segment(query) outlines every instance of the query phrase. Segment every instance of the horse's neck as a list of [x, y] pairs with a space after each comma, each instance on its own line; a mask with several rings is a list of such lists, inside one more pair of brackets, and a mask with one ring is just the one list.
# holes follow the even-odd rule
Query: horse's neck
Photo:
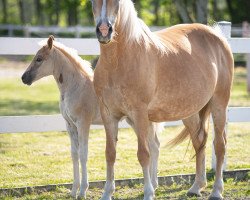
[[53, 74], [56, 81], [61, 94], [63, 94], [68, 91], [75, 87], [79, 80], [83, 79], [83, 78], [80, 73], [76, 70], [73, 63], [71, 63], [71, 61], [58, 50], [54, 50], [56, 51], [55, 59], [55, 63], [54, 72]]

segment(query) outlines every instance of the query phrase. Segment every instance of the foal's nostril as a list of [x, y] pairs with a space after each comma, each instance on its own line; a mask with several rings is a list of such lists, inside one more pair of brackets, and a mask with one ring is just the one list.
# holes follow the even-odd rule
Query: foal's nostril
[[26, 73], [24, 73], [21, 78], [23, 83], [24, 83], [24, 82], [26, 78], [24, 77], [26, 77]]
[[31, 71], [28, 71], [24, 73], [21, 78], [23, 83], [29, 85], [32, 83], [32, 78], [30, 72]]

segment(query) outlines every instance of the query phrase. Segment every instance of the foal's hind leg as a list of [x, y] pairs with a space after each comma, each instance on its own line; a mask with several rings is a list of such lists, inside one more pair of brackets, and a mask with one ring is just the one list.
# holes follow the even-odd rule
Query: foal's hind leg
[[91, 121], [90, 117], [86, 117], [86, 116], [77, 122], [78, 137], [79, 147], [79, 156], [81, 165], [81, 169], [82, 175], [80, 188], [79, 197], [83, 197], [86, 198], [86, 193], [89, 186], [88, 179], [87, 169], [88, 151], [88, 146], [89, 132]]
[[204, 139], [205, 136], [204, 127], [199, 127], [201, 126], [199, 114], [197, 114], [193, 116], [182, 121], [190, 133], [190, 135], [196, 154], [196, 172], [195, 181], [190, 189], [189, 188], [188, 195], [191, 196], [201, 196], [201, 191], [207, 184], [206, 176], [205, 161], [205, 148], [199, 150], [200, 146], [205, 138]]
[[215, 181], [212, 192], [209, 199], [223, 199], [222, 195], [224, 187], [223, 186], [223, 177], [222, 170], [224, 159], [225, 152], [226, 148], [226, 139], [225, 130], [226, 118], [227, 102], [223, 101], [222, 101], [217, 97], [213, 97], [211, 110], [213, 119], [215, 134], [214, 141], [214, 145], [216, 157], [216, 164]]

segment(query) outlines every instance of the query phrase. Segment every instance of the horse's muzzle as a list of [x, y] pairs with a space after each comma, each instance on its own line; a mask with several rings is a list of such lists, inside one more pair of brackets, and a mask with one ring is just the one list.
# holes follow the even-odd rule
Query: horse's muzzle
[[30, 72], [31, 71], [28, 71], [24, 73], [21, 78], [23, 83], [29, 85], [31, 85], [33, 81], [33, 78]]
[[111, 23], [109, 22], [102, 22], [98, 23], [98, 24], [96, 28], [96, 34], [99, 42], [103, 44], [106, 44], [110, 42], [111, 40], [112, 35], [113, 31], [113, 28]]

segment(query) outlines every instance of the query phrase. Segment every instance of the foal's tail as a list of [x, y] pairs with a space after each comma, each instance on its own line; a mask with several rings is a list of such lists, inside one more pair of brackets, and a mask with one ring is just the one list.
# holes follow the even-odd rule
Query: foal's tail
[[[207, 141], [208, 133], [208, 127], [207, 130], [205, 128], [206, 122], [210, 114], [210, 109], [209, 102], [207, 105], [202, 108], [199, 112], [200, 122], [199, 127], [196, 133], [196, 138], [198, 139], [199, 136], [201, 136], [202, 140], [199, 148], [197, 152], [196, 151], [197, 155], [205, 146]], [[187, 127], [183, 127], [185, 128], [173, 139], [169, 142], [168, 141], [168, 146], [173, 147], [181, 143], [189, 137], [191, 133], [189, 131]], [[202, 134], [204, 135], [199, 135]]]

